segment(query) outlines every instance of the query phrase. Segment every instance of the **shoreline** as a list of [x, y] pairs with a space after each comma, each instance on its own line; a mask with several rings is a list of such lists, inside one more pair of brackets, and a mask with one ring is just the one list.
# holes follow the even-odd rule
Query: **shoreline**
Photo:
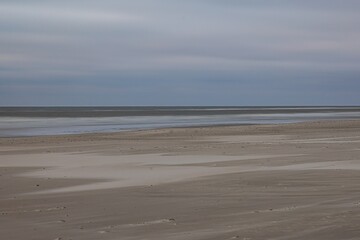
[[334, 120], [285, 124], [232, 126], [217, 126], [182, 128], [169, 128], [123, 132], [7, 138], [0, 138], [0, 221], [4, 223], [0, 230], [0, 234], [8, 239], [23, 239], [31, 235], [35, 239], [144, 239], [227, 239], [240, 238], [259, 239], [285, 237], [293, 239], [350, 239], [360, 235], [360, 224], [357, 220], [360, 216], [359, 204], [360, 150], [360, 120]]
[[157, 107], [145, 108], [141, 107], [113, 108], [100, 108], [56, 108], [0, 109], [0, 137], [17, 137], [50, 135], [62, 135], [103, 132], [107, 133], [123, 131], [144, 130], [174, 127], [200, 127], [229, 125], [270, 124], [295, 123], [299, 122], [323, 120], [348, 120], [352, 119], [356, 120], [360, 120], [360, 107], [287, 107], [283, 108], [279, 107], [246, 107], [239, 108], [225, 107], [221, 108], [215, 107], [192, 107], [188, 108], [178, 107], [173, 107], [165, 108]]
[[342, 122], [355, 123], [360, 122], [360, 119], [350, 118], [352, 119], [334, 119], [314, 120], [294, 122], [284, 123], [267, 123], [261, 124], [255, 123], [251, 124], [247, 123], [231, 124], [210, 124], [204, 125], [182, 126], [164, 127], [144, 129], [134, 129], [106, 132], [95, 132], [73, 133], [56, 134], [48, 135], [36, 135], [14, 136], [0, 136], [0, 140], [2, 139], [35, 138], [43, 138], [70, 137], [74, 137], [89, 136], [87, 137], [100, 136], [113, 135], [130, 133], [143, 132], [148, 132], [165, 130], [185, 129], [183, 130], [190, 129], [219, 128], [240, 128], [250, 126], [262, 126], [266, 127], [289, 126], [289, 127], [293, 126], [312, 125], [317, 124], [322, 126], [332, 125], [337, 124]]

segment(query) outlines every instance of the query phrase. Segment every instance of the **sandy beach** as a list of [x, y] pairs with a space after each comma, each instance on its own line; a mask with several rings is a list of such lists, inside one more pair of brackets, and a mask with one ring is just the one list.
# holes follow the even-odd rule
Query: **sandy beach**
[[227, 126], [176, 128], [109, 133], [28, 137], [0, 138], [0, 239], [68, 240], [73, 239], [119, 239], [123, 240], [144, 239], [158, 240], [167, 239], [185, 240], [220, 239], [360, 239], [360, 120], [344, 120], [272, 125]]

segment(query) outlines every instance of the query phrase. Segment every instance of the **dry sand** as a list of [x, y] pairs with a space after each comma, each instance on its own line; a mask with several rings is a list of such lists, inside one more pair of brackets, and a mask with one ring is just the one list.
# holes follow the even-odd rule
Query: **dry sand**
[[74, 239], [220, 239], [360, 239], [360, 121], [329, 121], [281, 125], [208, 127], [198, 128], [181, 128], [115, 133], [17, 138], [0, 138], [0, 239]]

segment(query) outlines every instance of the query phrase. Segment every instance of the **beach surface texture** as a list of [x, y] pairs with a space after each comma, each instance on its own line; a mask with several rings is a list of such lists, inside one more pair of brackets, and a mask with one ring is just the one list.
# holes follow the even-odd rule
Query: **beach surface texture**
[[278, 240], [287, 239], [360, 239], [360, 120], [342, 120], [284, 124], [264, 125], [173, 128], [110, 133], [93, 133], [89, 134], [0, 138], [0, 239], [67, 240], [74, 239], [114, 239], [131, 240], [135, 239], [164, 240], [274, 239]]

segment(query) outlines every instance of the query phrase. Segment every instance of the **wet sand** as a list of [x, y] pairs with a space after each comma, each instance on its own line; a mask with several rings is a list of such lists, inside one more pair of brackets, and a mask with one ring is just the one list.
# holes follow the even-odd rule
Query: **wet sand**
[[7, 239], [203, 239], [360, 239], [360, 121], [325, 121], [319, 122], [278, 125], [180, 128], [114, 133], [16, 138], [0, 138], [0, 237]]

